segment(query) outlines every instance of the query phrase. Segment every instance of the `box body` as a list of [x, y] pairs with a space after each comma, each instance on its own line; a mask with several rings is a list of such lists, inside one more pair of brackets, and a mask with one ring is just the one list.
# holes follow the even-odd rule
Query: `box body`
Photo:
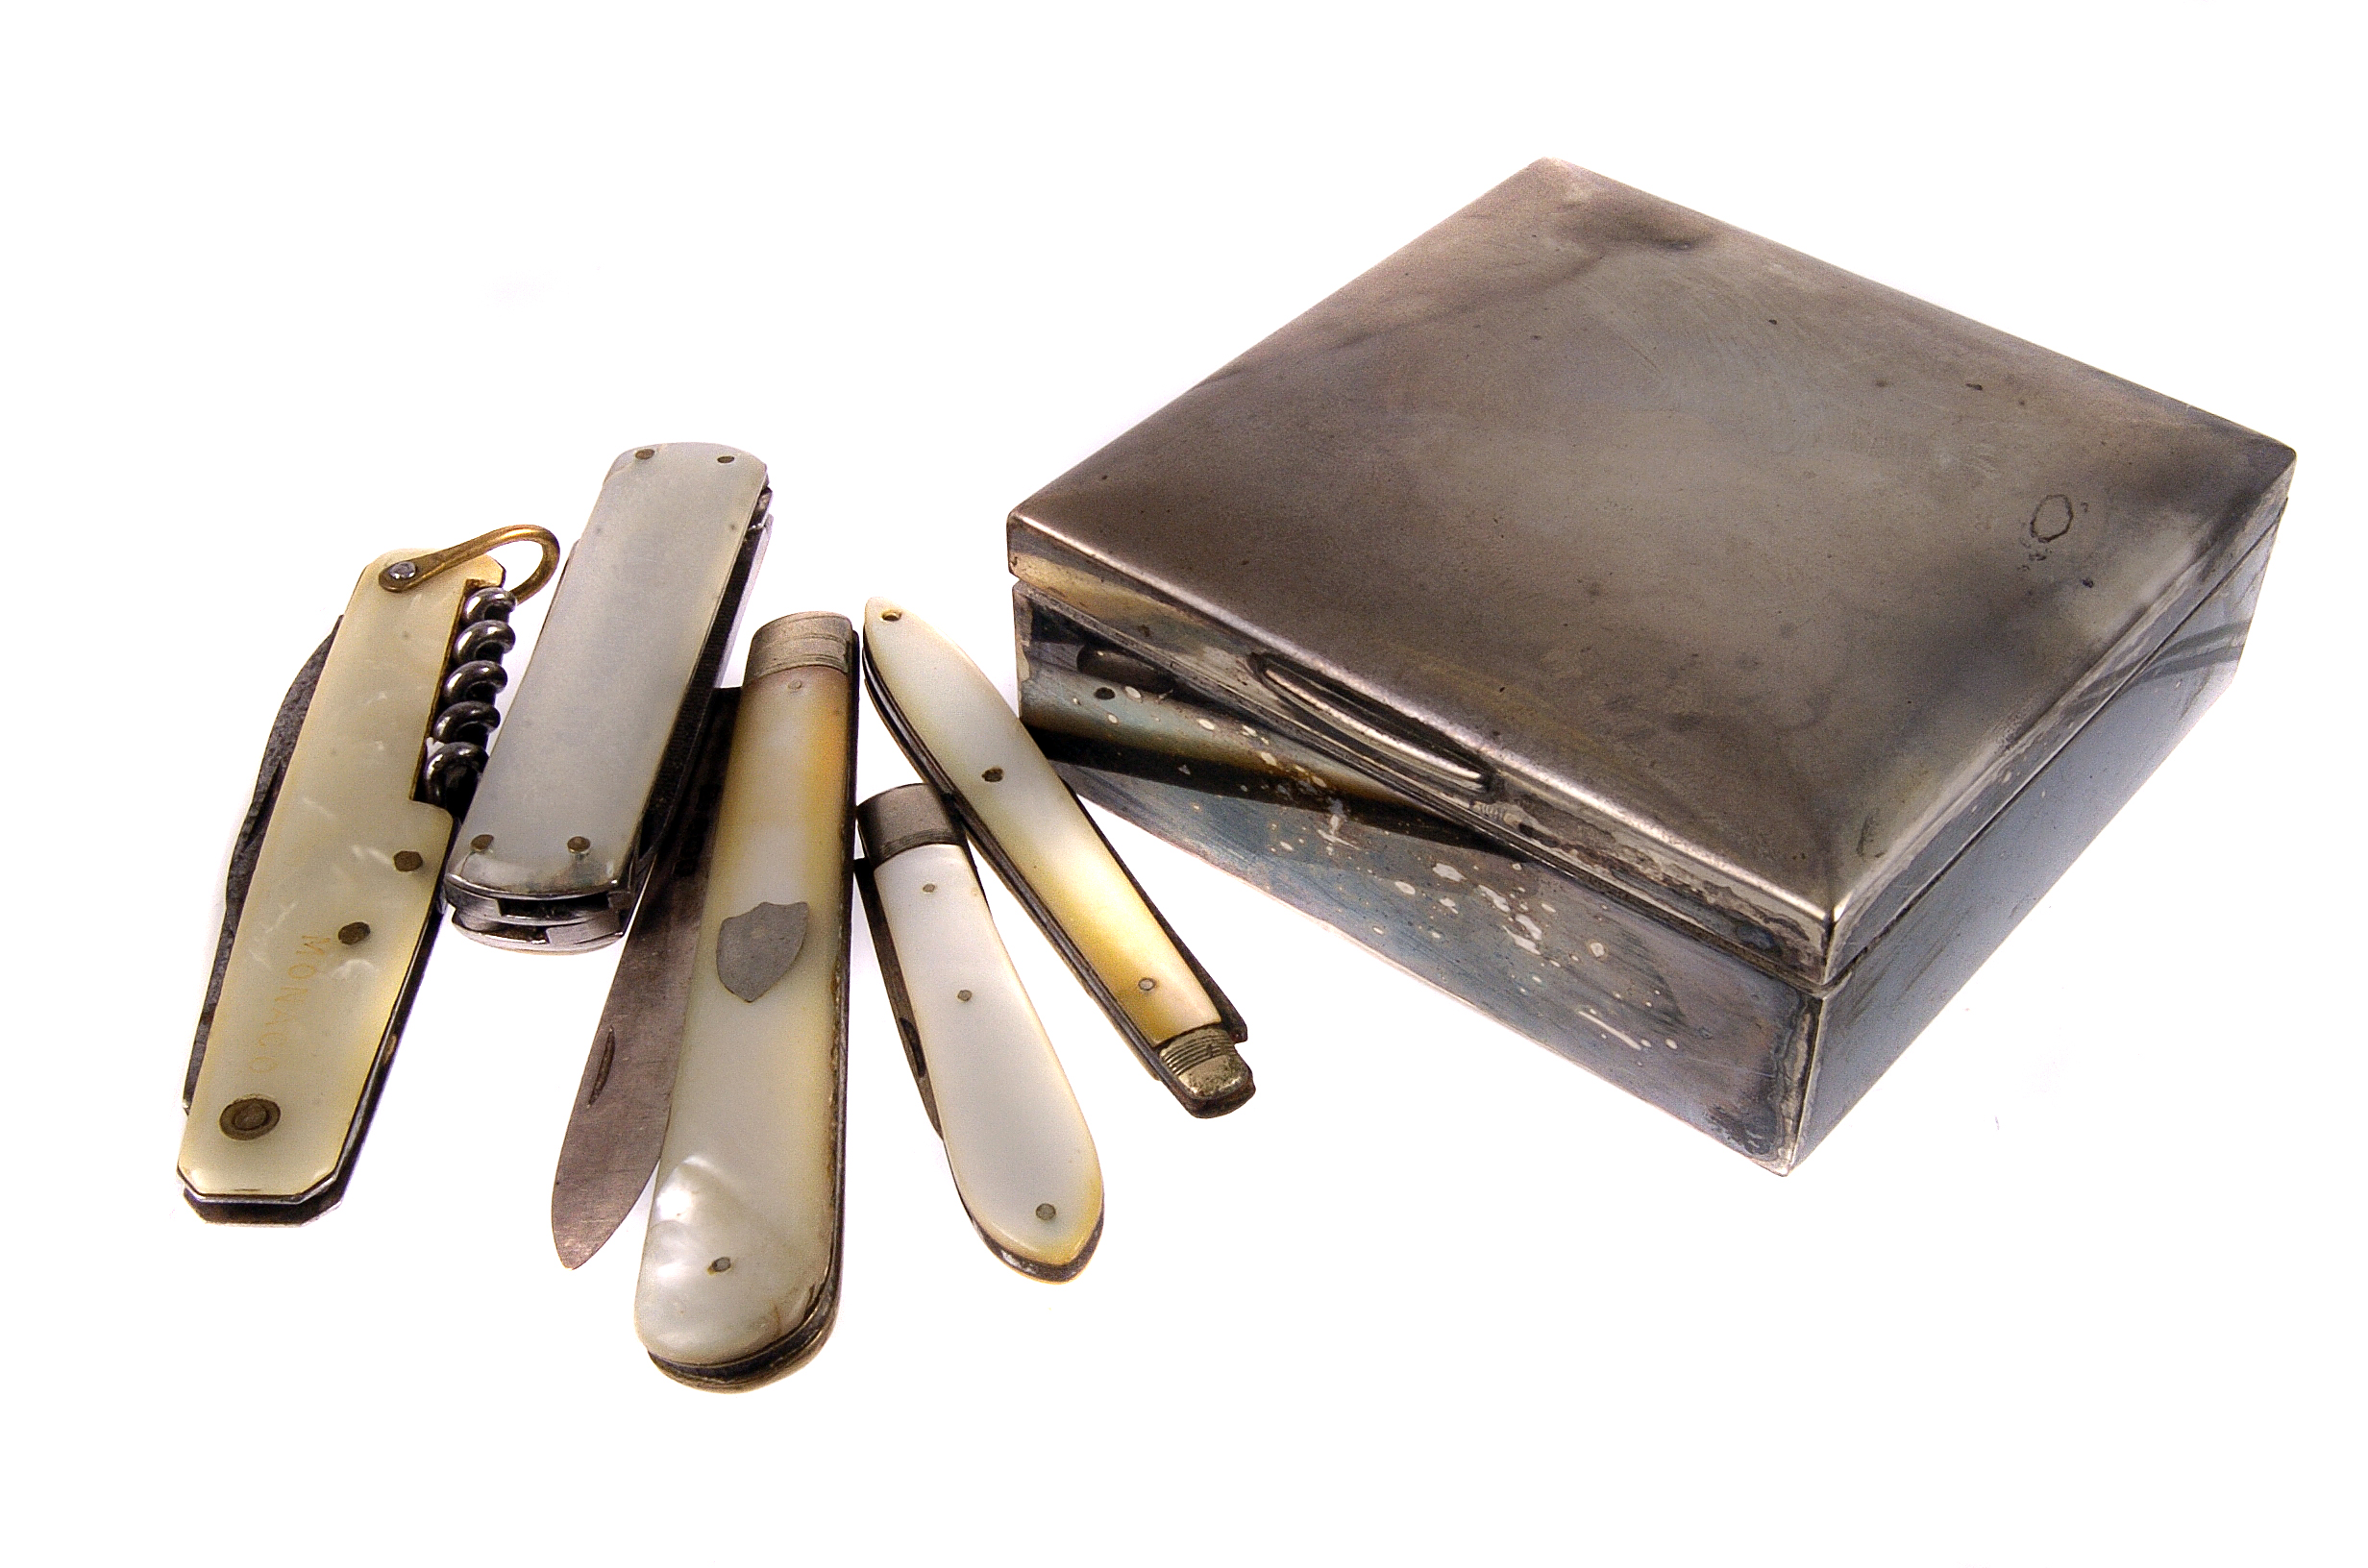
[[2270, 546], [2265, 539], [2165, 648], [2053, 759], [1837, 985], [1818, 991], [1769, 973], [1647, 909], [1425, 811], [1383, 784], [1155, 675], [1149, 688], [1076, 666], [1105, 646], [1024, 587], [1016, 592], [1024, 720], [1079, 796], [1196, 854], [1342, 932], [1393, 963], [1781, 1174], [1804, 1159], [1956, 993], [2232, 679]]
[[2232, 674], [2289, 479], [2293, 454], [2274, 441], [1565, 164], [1539, 163], [1459, 213], [1018, 507], [1011, 519], [1026, 716], [1083, 794], [1215, 860], [1777, 1170], [1796, 1164], [1900, 1052], [2143, 779]]

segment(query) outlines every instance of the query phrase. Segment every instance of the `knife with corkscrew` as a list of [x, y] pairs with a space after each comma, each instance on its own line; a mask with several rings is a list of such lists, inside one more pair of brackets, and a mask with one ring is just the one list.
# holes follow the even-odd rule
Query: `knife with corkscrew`
[[[207, 1220], [235, 1223], [303, 1223], [334, 1205], [345, 1191], [428, 959], [440, 910], [437, 873], [486, 761], [485, 743], [501, 718], [492, 701], [506, 681], [501, 658], [514, 644], [509, 613], [549, 579], [560, 557], [556, 538], [539, 527], [512, 525], [438, 551], [396, 551], [366, 568], [333, 631], [301, 669], [275, 720], [226, 880], [224, 919], [183, 1091], [186, 1120], [178, 1164], [187, 1202]], [[490, 551], [512, 542], [536, 544], [542, 559], [514, 592]]]

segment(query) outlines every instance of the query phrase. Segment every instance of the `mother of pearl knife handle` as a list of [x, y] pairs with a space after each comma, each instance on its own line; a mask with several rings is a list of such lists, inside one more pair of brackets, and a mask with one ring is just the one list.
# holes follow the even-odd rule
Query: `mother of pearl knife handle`
[[917, 768], [948, 796], [975, 842], [1149, 1069], [1195, 1116], [1214, 1116], [1236, 1109], [1255, 1091], [1250, 1069], [1235, 1048], [1247, 1035], [1242, 1019], [1164, 922], [990, 681], [959, 649], [926, 624], [887, 600], [868, 603], [863, 653], [874, 703]]
[[[500, 687], [509, 608], [547, 576], [558, 544], [543, 529], [514, 527], [432, 554], [399, 551], [364, 571], [331, 639], [307, 666], [281, 711], [226, 885], [224, 933], [185, 1090], [186, 1119], [178, 1166], [187, 1201], [207, 1220], [248, 1223], [302, 1223], [342, 1197], [428, 957], [438, 912], [436, 875], [496, 713], [488, 699]], [[516, 539], [540, 544], [546, 561], [515, 596], [500, 591], [504, 572], [487, 551]]]
[[792, 1370], [819, 1348], [835, 1313], [841, 1259], [846, 1015], [854, 727], [853, 630], [843, 616], [806, 613], [769, 623], [752, 637], [709, 853], [704, 906], [635, 1303], [636, 1330], [654, 1363], [678, 1380], [707, 1387], [746, 1387]]
[[917, 1078], [967, 1213], [993, 1253], [1015, 1269], [1041, 1280], [1066, 1281], [1083, 1270], [1100, 1235], [1103, 1210], [1100, 1171], [1093, 1139], [1063, 1070], [998, 934], [960, 832], [932, 785], [914, 784], [876, 795], [857, 808], [857, 822], [867, 857], [856, 869], [882, 971]]
[[677, 808], [742, 601], [770, 536], [766, 465], [748, 453], [706, 443], [668, 443], [630, 449], [613, 460], [584, 531], [573, 549], [443, 879], [456, 926], [490, 944], [549, 952], [586, 951], [619, 939]]

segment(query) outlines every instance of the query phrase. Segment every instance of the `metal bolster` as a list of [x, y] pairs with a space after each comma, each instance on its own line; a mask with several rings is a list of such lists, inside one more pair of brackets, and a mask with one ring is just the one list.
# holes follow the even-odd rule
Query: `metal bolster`
[[851, 674], [854, 664], [854, 629], [846, 617], [831, 612], [807, 612], [781, 617], [761, 626], [752, 637], [743, 679], [748, 684], [782, 671], [803, 667], [821, 667]]
[[857, 826], [868, 861], [879, 865], [909, 849], [931, 844], [963, 845], [964, 835], [934, 786], [918, 783], [892, 789], [868, 798], [856, 808]]

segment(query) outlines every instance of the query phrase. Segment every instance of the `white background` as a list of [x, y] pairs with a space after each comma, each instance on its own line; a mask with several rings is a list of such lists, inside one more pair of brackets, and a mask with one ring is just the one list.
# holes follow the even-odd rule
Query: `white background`
[[[2358, 648], [2362, 608], [2357, 48], [2313, 7], [2019, 8], [979, 8], [20, 7], [0, 37], [0, 385], [14, 708], [6, 948], [8, 1274], [0, 1532], [24, 1560], [1270, 1561], [1966, 1564], [2356, 1560], [2361, 1405]], [[556, 1267], [545, 1231], [550, 1170], [613, 955], [533, 962], [446, 935], [347, 1202], [299, 1231], [208, 1228], [184, 1209], [172, 1173], [182, 1066], [212, 943], [221, 865], [276, 700], [373, 555], [528, 520], [573, 539], [615, 452], [653, 439], [722, 440], [771, 462], [781, 527], [744, 623], [895, 593], [1010, 680], [1003, 510], [1258, 337], [1537, 156], [1562, 156], [2279, 436], [2303, 453], [2293, 502], [2238, 684], [1934, 1027], [1796, 1176], [1780, 1181], [1191, 859], [1119, 827], [1121, 849], [1251, 1020], [1260, 1095], [1238, 1116], [1196, 1124], [1147, 1078], [1008, 901], [1003, 925], [1100, 1141], [1109, 1228], [1082, 1280], [1048, 1288], [997, 1265], [965, 1222], [857, 951], [844, 1309], [828, 1348], [790, 1381], [737, 1398], [680, 1389], [647, 1365], [629, 1322], [639, 1224], [577, 1275]], [[865, 791], [909, 776], [867, 714]]]

